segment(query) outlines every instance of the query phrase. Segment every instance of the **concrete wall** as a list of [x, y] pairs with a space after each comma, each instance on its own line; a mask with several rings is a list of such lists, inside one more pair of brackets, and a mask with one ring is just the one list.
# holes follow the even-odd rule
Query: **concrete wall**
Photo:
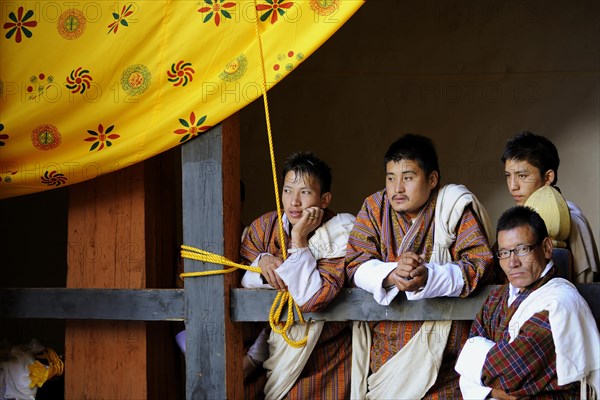
[[[566, 197], [579, 205], [587, 215], [597, 240], [600, 232], [600, 1], [367, 1], [350, 21], [301, 66], [269, 93], [269, 100], [278, 170], [287, 154], [297, 150], [313, 150], [333, 167], [334, 176], [332, 209], [357, 213], [365, 196], [384, 187], [382, 158], [389, 144], [399, 135], [409, 132], [430, 136], [437, 145], [444, 183], [454, 182], [466, 184], [482, 201], [495, 221], [502, 211], [513, 204], [505, 184], [503, 168], [499, 160], [506, 139], [525, 129], [548, 136], [558, 146], [561, 159], [558, 184]], [[247, 223], [260, 214], [275, 207], [269, 161], [263, 103], [259, 99], [242, 111], [242, 175], [247, 191], [243, 220]]]

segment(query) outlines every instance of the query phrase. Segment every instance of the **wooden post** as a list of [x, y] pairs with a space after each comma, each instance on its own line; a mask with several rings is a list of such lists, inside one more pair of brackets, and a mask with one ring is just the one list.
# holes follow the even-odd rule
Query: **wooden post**
[[[240, 223], [239, 124], [239, 118], [236, 114], [204, 134], [182, 146], [182, 166], [183, 240], [185, 244], [223, 255], [232, 260], [239, 259]], [[241, 363], [242, 351], [241, 329], [230, 320], [230, 288], [239, 283], [239, 273], [192, 278], [185, 278], [185, 299], [187, 340], [186, 349], [186, 399], [237, 399], [243, 397], [243, 383]], [[221, 266], [186, 259], [183, 266], [186, 272], [217, 269]]]

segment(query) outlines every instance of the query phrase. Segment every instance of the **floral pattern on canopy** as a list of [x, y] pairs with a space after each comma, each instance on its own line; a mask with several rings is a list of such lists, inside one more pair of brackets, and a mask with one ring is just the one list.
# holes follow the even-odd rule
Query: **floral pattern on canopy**
[[363, 4], [362, 0], [164, 0], [128, 2], [93, 1], [63, 2], [17, 2], [1, 0], [0, 16], [3, 28], [0, 50], [0, 198], [13, 197], [77, 183], [129, 166], [193, 139], [261, 96], [262, 69], [257, 34], [261, 39], [267, 88], [271, 88], [296, 68], [346, 22]]

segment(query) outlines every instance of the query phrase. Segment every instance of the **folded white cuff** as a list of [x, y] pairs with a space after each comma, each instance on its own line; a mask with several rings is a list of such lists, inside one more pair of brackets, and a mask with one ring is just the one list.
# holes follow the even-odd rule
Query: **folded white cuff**
[[[242, 279], [241, 284], [244, 288], [255, 289], [260, 288], [273, 289], [273, 287], [267, 283], [263, 282], [261, 273], [250, 271], [246, 271]], [[257, 267], [258, 263], [261, 257], [265, 255], [271, 255], [268, 253], [261, 253], [254, 261], [250, 266]]]
[[396, 268], [397, 264], [396, 262], [385, 262], [375, 259], [371, 259], [360, 265], [356, 271], [354, 277], [354, 281], [357, 287], [361, 288], [372, 294], [377, 303], [383, 305], [389, 305], [399, 292], [399, 290], [395, 285], [388, 290], [383, 287], [383, 282], [388, 275]]
[[[463, 348], [458, 358], [455, 369], [461, 376], [460, 384], [462, 394], [465, 399], [480, 399], [485, 398], [491, 389], [484, 386], [481, 380], [482, 371], [488, 352], [496, 343], [486, 338], [477, 336], [468, 339]], [[484, 397], [478, 397], [485, 393]], [[486, 393], [484, 389], [489, 389]]]
[[486, 399], [492, 388], [484, 386], [476, 382], [474, 382], [463, 376], [460, 376], [459, 383], [460, 389], [464, 399], [475, 400], [481, 400]]
[[275, 270], [278, 276], [284, 281], [287, 286], [288, 290], [297, 304], [301, 306], [308, 302], [322, 286], [322, 279], [317, 268], [317, 261], [307, 246], [304, 248], [295, 248], [289, 250], [289, 255], [285, 262]]

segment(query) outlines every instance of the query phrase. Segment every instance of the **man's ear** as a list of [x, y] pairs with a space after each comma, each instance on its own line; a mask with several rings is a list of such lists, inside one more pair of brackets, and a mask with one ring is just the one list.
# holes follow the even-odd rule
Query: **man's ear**
[[434, 189], [438, 184], [439, 180], [439, 175], [437, 171], [432, 171], [429, 176], [428, 178], [428, 182], [430, 189]]
[[546, 260], [548, 260], [552, 259], [552, 253], [553, 247], [552, 240], [550, 237], [546, 237], [542, 242], [541, 246], [542, 246]]
[[331, 201], [332, 197], [332, 193], [330, 192], [326, 192], [321, 195], [321, 208], [324, 209], [328, 207]]
[[555, 175], [555, 171], [550, 169], [551, 170], [546, 171], [543, 177], [544, 183], [544, 185], [552, 185], [553, 181], [554, 183]]

